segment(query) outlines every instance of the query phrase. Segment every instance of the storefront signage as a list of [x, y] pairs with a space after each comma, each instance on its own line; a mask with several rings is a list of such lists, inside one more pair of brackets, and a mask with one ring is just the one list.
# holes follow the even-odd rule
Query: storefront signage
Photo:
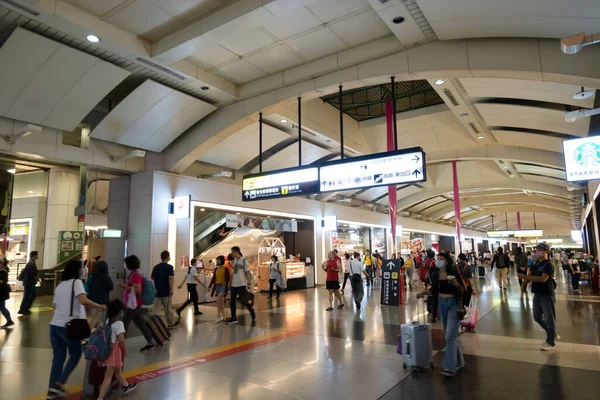
[[590, 136], [590, 137], [568, 140], [563, 141], [563, 153], [565, 162], [566, 178], [568, 182], [593, 180], [600, 179], [600, 136]]
[[583, 235], [581, 231], [579, 230], [572, 230], [571, 232], [570, 230], [572, 240], [578, 244], [583, 244]]
[[325, 230], [334, 231], [338, 230], [337, 229], [337, 216], [333, 216], [324, 217], [323, 220], [323, 226]]
[[390, 152], [379, 153], [332, 162], [323, 165], [319, 168], [320, 192], [340, 191], [352, 189], [358, 189], [426, 181], [425, 160], [425, 154], [420, 147], [413, 148]]
[[267, 230], [273, 230], [283, 232], [298, 232], [297, 220], [291, 220], [261, 217], [236, 214], [226, 214], [226, 228], [243, 228]]
[[185, 196], [179, 196], [175, 197], [173, 202], [174, 206], [173, 213], [176, 219], [186, 219], [190, 218], [190, 206], [191, 198], [190, 194]]
[[267, 172], [266, 173], [249, 175], [243, 177], [242, 186], [242, 201], [252, 201], [294, 196], [301, 195], [315, 194], [319, 192], [319, 171], [318, 167], [299, 167], [287, 169]]
[[398, 259], [394, 260], [384, 260], [381, 269], [382, 276], [381, 299], [381, 305], [399, 306], [401, 297], [400, 288], [400, 263]]
[[543, 234], [543, 230], [534, 229], [532, 230], [515, 230], [514, 233], [514, 237], [520, 238], [531, 237], [541, 237]]
[[488, 231], [487, 234], [488, 238], [499, 238], [510, 237], [514, 237], [514, 231]]
[[79, 231], [59, 231], [58, 250], [58, 261], [59, 263], [73, 256], [77, 253], [82, 252], [84, 247], [84, 237], [83, 232]]
[[117, 238], [122, 238], [122, 233], [123, 233], [121, 229], [102, 229], [97, 231], [97, 237], [100, 238], [104, 239]]

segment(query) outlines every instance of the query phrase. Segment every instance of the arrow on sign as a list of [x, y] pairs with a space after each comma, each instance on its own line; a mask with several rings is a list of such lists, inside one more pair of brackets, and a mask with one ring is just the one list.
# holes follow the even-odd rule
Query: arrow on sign
[[414, 161], [415, 161], [415, 163], [421, 160], [420, 159], [417, 154], [416, 156], [415, 154], [415, 158], [411, 159]]
[[395, 267], [395, 263], [391, 262], [390, 261], [387, 265], [387, 267]]
[[246, 198], [249, 198], [250, 194], [247, 190], [244, 195]]
[[419, 174], [420, 174], [422, 173], [418, 170], [414, 170], [412, 174], [416, 176], [414, 177], [417, 178]]

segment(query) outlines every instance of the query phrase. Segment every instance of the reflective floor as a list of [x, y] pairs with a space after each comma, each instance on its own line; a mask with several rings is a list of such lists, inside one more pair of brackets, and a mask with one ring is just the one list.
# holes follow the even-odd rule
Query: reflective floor
[[[502, 294], [490, 273], [486, 278], [477, 281], [481, 294], [477, 307], [480, 320], [475, 333], [461, 333], [460, 342], [465, 354], [466, 366], [452, 379], [444, 379], [439, 373], [445, 343], [438, 323], [433, 326], [434, 360], [437, 368], [433, 370], [413, 371], [403, 369], [401, 356], [396, 354], [396, 341], [402, 323], [424, 317], [422, 307], [411, 294], [407, 306], [379, 307], [380, 290], [368, 290], [360, 313], [353, 310], [349, 290], [345, 293], [346, 305], [344, 309], [326, 313], [327, 295], [324, 288], [285, 293], [279, 301], [267, 302], [266, 295], [257, 295], [257, 321], [253, 325], [247, 312], [239, 316], [240, 325], [213, 324], [216, 314], [213, 305], [201, 306], [204, 315], [194, 319], [191, 307], [184, 312], [182, 323], [165, 347], [144, 354], [137, 351], [145, 342], [132, 326], [127, 343], [131, 353], [125, 360], [126, 377], [141, 384], [129, 399], [376, 399], [600, 399], [600, 297], [592, 296], [585, 285], [581, 294], [573, 294], [562, 275], [558, 277], [557, 316], [558, 330], [562, 338], [554, 353], [542, 353], [539, 348], [544, 339], [543, 331], [534, 322], [531, 315], [532, 295], [521, 296], [514, 275], [509, 292]], [[35, 302], [33, 316], [19, 318], [14, 330], [0, 332], [0, 399], [44, 399], [52, 355], [48, 335], [48, 326], [52, 313], [48, 308], [51, 298], [40, 298]], [[84, 359], [70, 378], [68, 389], [75, 394], [69, 398], [80, 398], [85, 365]], [[9, 309], [15, 313], [21, 298], [17, 295], [8, 302]], [[423, 288], [416, 285], [413, 293]]]

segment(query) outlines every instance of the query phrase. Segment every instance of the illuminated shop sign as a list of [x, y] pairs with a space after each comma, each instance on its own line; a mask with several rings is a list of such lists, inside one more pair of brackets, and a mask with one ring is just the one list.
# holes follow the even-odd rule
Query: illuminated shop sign
[[594, 180], [600, 178], [600, 136], [593, 136], [584, 138], [568, 140], [563, 141], [563, 153], [565, 162], [566, 178], [568, 182]]
[[248, 201], [263, 200], [277, 198], [318, 193], [319, 191], [319, 171], [318, 167], [311, 166], [272, 171], [260, 174], [247, 175], [243, 177], [242, 186], [242, 201]]
[[514, 231], [488, 231], [487, 234], [488, 238], [499, 238], [510, 237], [514, 237]]
[[425, 152], [419, 147], [396, 151], [387, 152], [351, 158], [332, 162], [322, 165], [319, 169], [320, 192], [328, 192], [384, 186], [426, 181], [425, 160]]

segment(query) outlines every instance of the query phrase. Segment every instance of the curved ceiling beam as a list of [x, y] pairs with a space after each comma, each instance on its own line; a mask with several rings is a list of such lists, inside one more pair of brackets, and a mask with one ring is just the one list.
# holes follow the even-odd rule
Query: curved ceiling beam
[[[508, 225], [508, 229], [506, 227], [506, 223], [504, 219], [500, 220], [494, 220], [494, 223], [489, 219], [485, 221], [469, 227], [472, 229], [481, 230], [507, 230], [517, 229], [515, 222], [509, 221]], [[550, 227], [557, 227], [557, 224], [563, 232], [563, 234], [568, 234], [568, 231], [572, 228], [566, 228], [572, 226], [572, 224], [570, 220], [560, 217], [555, 217], [551, 215], [547, 215], [547, 219], [545, 220], [536, 227], [539, 229], [546, 230]], [[533, 229], [533, 226], [523, 226], [522, 229]]]
[[[345, 88], [373, 85], [388, 82], [391, 76], [395, 76], [398, 81], [444, 77], [448, 79], [469, 76], [536, 80], [581, 85], [588, 87], [600, 87], [600, 69], [594, 68], [600, 55], [600, 47], [591, 47], [577, 55], [577, 63], [571, 56], [560, 53], [559, 40], [506, 38], [502, 39], [451, 40], [430, 43], [374, 60], [369, 60], [367, 50], [364, 58], [355, 58], [349, 62], [350, 57], [347, 52], [332, 55], [296, 68], [274, 74], [240, 86], [237, 91], [242, 101], [220, 108], [188, 130], [169, 146], [164, 153], [164, 169], [171, 172], [181, 173], [203, 153], [219, 140], [214, 138], [244, 119], [248, 123], [256, 120], [259, 109], [268, 114], [269, 108], [287, 100], [292, 100], [300, 96], [306, 101], [335, 92], [341, 83]], [[520, 46], [520, 57], [514, 57], [514, 46]]]
[[[516, 206], [487, 207], [483, 210], [474, 213], [470, 213], [462, 218], [462, 226], [476, 226], [481, 222], [485, 221], [493, 215], [507, 213], [514, 213], [518, 212], [525, 213], [535, 212], [541, 214], [549, 214], [565, 218], [570, 220], [571, 216], [568, 212], [552, 209], [540, 209], [538, 206], [522, 205]], [[481, 219], [486, 216], [488, 218]], [[475, 220], [477, 222], [470, 223]], [[454, 221], [454, 218], [450, 219]]]
[[[471, 189], [478, 190], [499, 190], [508, 189], [525, 190], [537, 193], [552, 195], [561, 197], [570, 200], [572, 197], [572, 193], [561, 187], [554, 185], [522, 180], [504, 180], [499, 182], [473, 183], [460, 183], [460, 190], [463, 192]], [[446, 194], [452, 194], [452, 186], [446, 187], [437, 187], [424, 189], [417, 193], [405, 197], [398, 202], [397, 209], [402, 210], [412, 207], [424, 201]]]
[[[468, 199], [461, 201], [461, 208], [474, 207], [484, 207], [487, 205], [498, 205], [503, 206], [514, 205], [515, 212], [521, 204], [537, 206], [539, 208], [539, 212], [543, 212], [543, 209], [554, 209], [560, 211], [568, 211], [568, 205], [561, 201], [557, 201], [544, 198], [538, 196], [514, 195], [508, 195], [510, 196], [495, 197], [491, 196]], [[427, 217], [430, 218], [434, 221], [454, 211], [454, 206], [452, 203], [451, 205], [444, 207], [429, 214], [423, 214]]]

